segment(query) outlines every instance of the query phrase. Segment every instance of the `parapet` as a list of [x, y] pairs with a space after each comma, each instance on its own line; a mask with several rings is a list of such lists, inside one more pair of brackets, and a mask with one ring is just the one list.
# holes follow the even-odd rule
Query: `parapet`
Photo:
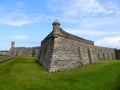
[[15, 42], [13, 40], [11, 43], [11, 48], [14, 48], [15, 46]]
[[54, 21], [52, 25], [53, 25], [53, 31], [41, 42], [43, 43], [47, 41], [45, 40], [48, 40], [50, 38], [57, 38], [59, 36], [63, 37], [74, 40], [88, 44], [94, 46], [94, 42], [90, 40], [85, 40], [87, 39], [81, 38], [79, 37], [66, 32], [61, 28], [60, 27], [60, 23], [58, 21]]

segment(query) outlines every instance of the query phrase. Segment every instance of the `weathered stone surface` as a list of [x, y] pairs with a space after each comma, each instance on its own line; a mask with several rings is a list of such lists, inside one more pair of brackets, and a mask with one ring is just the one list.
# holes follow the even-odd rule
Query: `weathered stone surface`
[[51, 61], [53, 53], [54, 41], [54, 37], [50, 37], [52, 38], [46, 40], [43, 42], [42, 43], [40, 52], [40, 56], [39, 61], [44, 67], [47, 71], [49, 71], [51, 66]]
[[120, 49], [115, 49], [116, 57], [116, 59], [120, 60]]
[[39, 47], [33, 47], [33, 50], [32, 55], [33, 53], [32, 57], [40, 58], [39, 57], [40, 49], [40, 45]]
[[39, 55], [40, 47], [41, 46], [37, 47], [14, 47], [10, 49], [10, 54], [17, 56], [23, 56], [34, 57], [38, 57], [36, 58], [40, 57], [37, 55]]
[[53, 31], [42, 41], [41, 48], [40, 57], [39, 61], [43, 66], [44, 68], [50, 72], [52, 72], [62, 70], [76, 68], [76, 67], [85, 65], [90, 64], [97, 63], [98, 59], [95, 53], [95, 51], [94, 42], [92, 41], [81, 38], [78, 37], [70, 34], [66, 32], [59, 27], [59, 23], [55, 23], [57, 24], [53, 24]]
[[96, 52], [97, 55], [99, 60], [115, 60], [116, 58], [115, 51], [116, 50], [112, 48], [102, 47], [95, 46]]
[[13, 55], [9, 55], [7, 56], [1, 56], [0, 58], [0, 62], [6, 61], [15, 57]]

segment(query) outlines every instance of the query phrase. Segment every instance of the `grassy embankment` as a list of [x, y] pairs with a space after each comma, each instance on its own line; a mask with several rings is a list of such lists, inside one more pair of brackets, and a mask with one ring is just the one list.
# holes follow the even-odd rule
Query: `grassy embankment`
[[118, 90], [116, 89], [120, 90], [120, 86], [119, 88], [120, 82], [120, 61], [118, 60], [113, 60], [99, 61], [99, 63], [98, 64], [90, 65], [82, 67], [76, 68], [77, 69], [63, 71], [51, 73], [46, 72], [39, 64], [35, 59], [36, 58], [27, 58], [17, 57], [13, 59], [12, 60], [0, 63], [0, 90]]
[[6, 56], [6, 54], [0, 54], [0, 56]]

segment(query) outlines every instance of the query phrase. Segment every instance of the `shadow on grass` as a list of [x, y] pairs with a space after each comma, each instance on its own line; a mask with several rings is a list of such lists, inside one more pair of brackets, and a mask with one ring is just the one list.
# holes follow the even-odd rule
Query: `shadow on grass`
[[41, 70], [48, 73], [46, 69], [45, 69], [41, 63], [40, 64], [38, 59], [35, 59], [35, 63], [39, 66]]

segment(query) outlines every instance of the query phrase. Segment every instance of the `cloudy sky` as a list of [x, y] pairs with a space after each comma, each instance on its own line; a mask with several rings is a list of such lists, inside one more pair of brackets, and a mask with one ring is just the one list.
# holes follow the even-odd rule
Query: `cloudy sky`
[[10, 44], [11, 40], [16, 42], [16, 46], [25, 46], [29, 47], [34, 46], [38, 46], [40, 45], [40, 41], [44, 39], [44, 37], [48, 35], [52, 30], [52, 23], [55, 19], [59, 20], [61, 24], [61, 28], [70, 33], [87, 39], [95, 41], [95, 45], [114, 48], [120, 48], [120, 0], [0, 0], [0, 37], [1, 35], [0, 42], [0, 50], [9, 50], [10, 48]]

